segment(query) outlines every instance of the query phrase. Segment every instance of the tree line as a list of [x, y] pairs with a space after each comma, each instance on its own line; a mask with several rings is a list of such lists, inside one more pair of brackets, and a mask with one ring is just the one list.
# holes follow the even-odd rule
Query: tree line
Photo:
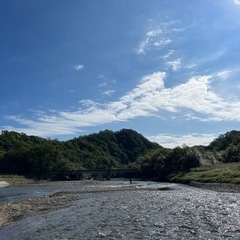
[[35, 136], [27, 136], [26, 134], [9, 131], [2, 131], [0, 135], [0, 174], [18, 174], [40, 179], [47, 179], [51, 178], [53, 172], [68, 172], [76, 170], [93, 169], [102, 169], [104, 170], [122, 168], [133, 168], [138, 170], [140, 177], [165, 181], [174, 180], [175, 177], [188, 171], [193, 168], [204, 165], [212, 165], [221, 162], [240, 162], [240, 132], [234, 131], [221, 135], [207, 146], [179, 147], [172, 149], [165, 148], [156, 143], [151, 142], [143, 136], [135, 131], [130, 129], [124, 129], [115, 132], [108, 130], [76, 138], [66, 141], [62, 141], [47, 139]]

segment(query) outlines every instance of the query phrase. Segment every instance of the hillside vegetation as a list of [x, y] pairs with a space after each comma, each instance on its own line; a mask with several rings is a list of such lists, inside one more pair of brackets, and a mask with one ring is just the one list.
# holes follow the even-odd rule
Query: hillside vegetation
[[236, 131], [229, 132], [220, 136], [207, 146], [182, 147], [178, 147], [171, 149], [164, 148], [156, 143], [152, 143], [140, 134], [130, 129], [124, 129], [115, 132], [108, 130], [102, 131], [98, 133], [82, 136], [66, 141], [51, 140], [34, 136], [29, 136], [15, 132], [3, 131], [0, 136], [0, 173], [22, 175], [33, 178], [44, 179], [51, 179], [53, 172], [70, 172], [75, 170], [88, 169], [104, 169], [133, 168], [138, 170], [138, 176], [142, 178], [152, 179], [164, 181], [179, 181], [183, 182], [196, 181], [225, 181], [230, 182], [233, 178], [235, 183], [239, 183], [239, 172], [238, 161], [240, 164], [240, 132]]

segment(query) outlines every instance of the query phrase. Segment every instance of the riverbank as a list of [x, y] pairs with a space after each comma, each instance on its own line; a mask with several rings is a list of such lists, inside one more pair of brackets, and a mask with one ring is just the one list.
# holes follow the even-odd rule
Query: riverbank
[[212, 183], [196, 182], [192, 181], [194, 182], [190, 182], [189, 185], [195, 187], [202, 188], [219, 192], [240, 193], [240, 184], [224, 183]]
[[26, 200], [19, 203], [11, 203], [0, 205], [0, 227], [6, 226], [7, 225], [18, 220], [22, 219], [22, 218], [34, 215], [38, 213], [43, 213], [55, 210], [64, 206], [74, 200], [74, 196], [68, 196], [65, 194], [66, 195], [50, 197], [52, 196], [47, 197], [32, 199]]
[[172, 181], [176, 181], [186, 183], [194, 182], [215, 183], [219, 183], [224, 184], [228, 183], [233, 184], [239, 184], [240, 186], [240, 163], [234, 163], [221, 163], [210, 166], [203, 166], [196, 168], [191, 169], [189, 172], [175, 176]]
[[[120, 187], [113, 188], [109, 188], [108, 186], [99, 189], [93, 188], [94, 189], [89, 188], [88, 190], [69, 190], [56, 192], [48, 196], [43, 197], [24, 200], [20, 202], [14, 203], [8, 203], [0, 205], [0, 228], [17, 221], [24, 218], [40, 214], [49, 212], [65, 207], [69, 206], [72, 202], [81, 198], [83, 194], [89, 193], [121, 191], [142, 190], [137, 188], [137, 185], [124, 185]], [[37, 184], [38, 186], [43, 185], [47, 185], [49, 186], [58, 184], [65, 185], [69, 185], [69, 184], [78, 186], [83, 187], [87, 185], [96, 186], [100, 184], [100, 181], [94, 181], [91, 180], [87, 181], [82, 181], [60, 182], [40, 182]], [[27, 187], [33, 184], [29, 183], [23, 186]]]
[[0, 181], [0, 189], [2, 187], [6, 187], [10, 185], [8, 182], [4, 181]]
[[33, 179], [29, 179], [21, 175], [0, 175], [0, 181], [2, 181], [6, 182], [10, 185], [16, 185], [14, 186], [28, 184], [38, 183], [39, 182]]

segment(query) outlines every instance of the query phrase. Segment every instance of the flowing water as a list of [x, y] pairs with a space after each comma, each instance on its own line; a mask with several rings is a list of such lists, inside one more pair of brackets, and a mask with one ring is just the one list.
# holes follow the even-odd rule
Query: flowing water
[[[239, 193], [222, 193], [176, 184], [171, 184], [143, 182], [135, 183], [136, 190], [123, 190], [128, 183], [110, 181], [101, 183], [97, 185], [84, 185], [85, 189], [119, 189], [119, 191], [94, 191], [78, 193], [80, 195], [78, 199], [66, 207], [50, 212], [26, 218], [6, 227], [0, 229], [0, 240], [21, 239], [71, 240], [120, 239], [127, 239], [131, 240], [138, 239], [226, 239], [240, 239], [240, 208]], [[45, 194], [56, 191], [57, 186], [50, 186]], [[172, 189], [166, 191], [162, 191], [158, 189], [166, 185]], [[76, 184], [71, 189], [77, 189]]]

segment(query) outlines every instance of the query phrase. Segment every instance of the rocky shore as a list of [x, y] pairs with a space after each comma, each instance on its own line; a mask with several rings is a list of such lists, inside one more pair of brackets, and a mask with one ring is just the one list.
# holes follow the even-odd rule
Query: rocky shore
[[0, 205], [0, 228], [10, 223], [18, 220], [24, 217], [27, 217], [33, 215], [37, 213], [43, 213], [51, 211], [65, 206], [70, 203], [74, 200], [74, 196], [65, 194], [65, 195], [54, 196], [50, 196], [41, 198], [31, 199], [17, 203], [12, 203]]
[[219, 192], [239, 193], [240, 193], [240, 184], [222, 183], [213, 183], [195, 182], [190, 182], [189, 185], [192, 186], [196, 187], [201, 188], [207, 189]]
[[9, 186], [10, 184], [8, 182], [4, 181], [0, 181], [0, 188], [3, 187]]
[[86, 193], [99, 192], [119, 191], [123, 191], [138, 190], [133, 186], [128, 186], [123, 188], [115, 189], [101, 189], [97, 190], [77, 191], [63, 191], [57, 192], [45, 197], [30, 199], [26, 200], [16, 203], [9, 203], [0, 205], [0, 228], [19, 220], [23, 218], [29, 217], [37, 214], [46, 213], [70, 205], [73, 201], [81, 198], [82, 194]]

